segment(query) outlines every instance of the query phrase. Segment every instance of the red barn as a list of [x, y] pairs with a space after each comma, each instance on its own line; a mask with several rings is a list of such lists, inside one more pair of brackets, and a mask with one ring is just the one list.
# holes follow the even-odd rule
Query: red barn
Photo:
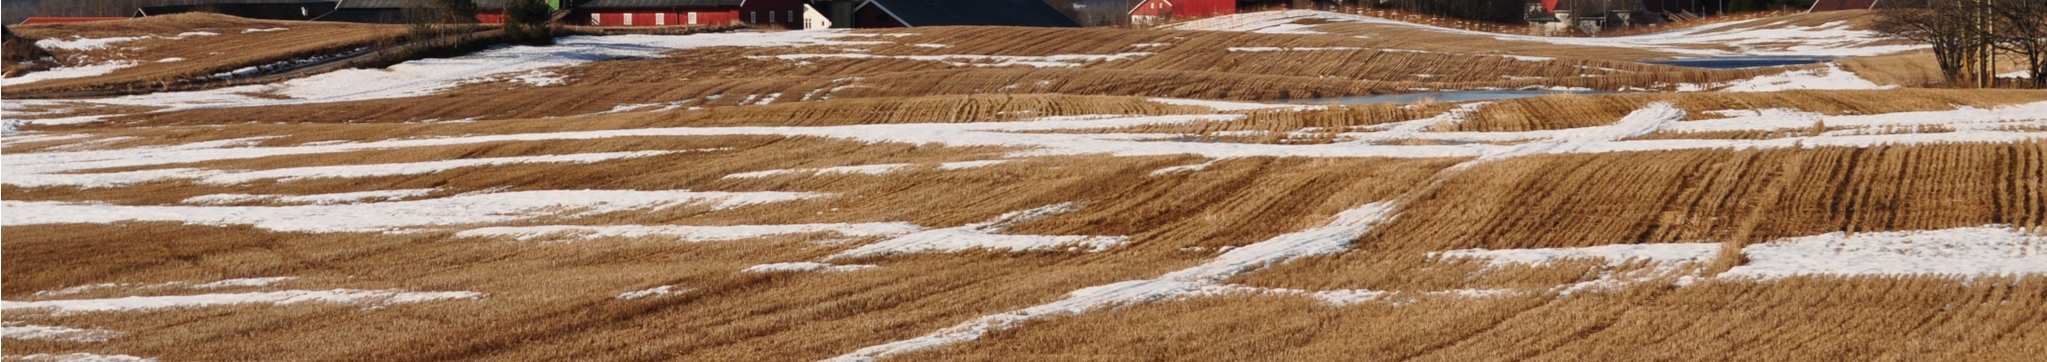
[[716, 26], [748, 24], [758, 26], [774, 26], [800, 29], [802, 25], [803, 0], [591, 0], [574, 3], [574, 12], [569, 20], [595, 26], [632, 27], [665, 26]]
[[1236, 14], [1236, 0], [1144, 0], [1132, 8], [1129, 13], [1132, 24], [1146, 25], [1155, 24], [1170, 19], [1193, 19]]

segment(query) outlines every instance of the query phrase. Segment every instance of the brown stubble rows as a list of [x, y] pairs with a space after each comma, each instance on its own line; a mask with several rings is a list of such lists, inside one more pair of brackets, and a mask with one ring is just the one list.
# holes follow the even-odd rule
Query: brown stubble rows
[[[1336, 211], [1396, 194], [1456, 160], [1418, 161], [1262, 158], [1219, 162], [1207, 172], [1153, 177], [1148, 173], [1160, 167], [1196, 161], [1183, 158], [1090, 157], [1028, 161], [968, 170], [871, 176], [813, 176], [707, 182], [705, 189], [811, 190], [841, 194], [831, 200], [753, 206], [716, 213], [693, 207], [538, 223], [655, 224], [733, 224], [904, 220], [934, 227], [976, 222], [1004, 212], [1071, 200], [1084, 209], [1012, 227], [1014, 233], [1131, 235], [1132, 243], [1105, 253], [1040, 252], [870, 257], [840, 262], [879, 264], [881, 269], [841, 274], [756, 275], [736, 272], [751, 264], [815, 259], [856, 244], [813, 245], [804, 237], [688, 244], [659, 238], [586, 240], [564, 244], [450, 237], [445, 234], [284, 234], [239, 227], [180, 226], [161, 223], [8, 227], [9, 299], [26, 299], [29, 292], [100, 282], [153, 282], [251, 276], [307, 276], [290, 287], [479, 291], [490, 294], [484, 300], [440, 302], [365, 310], [359, 307], [296, 305], [26, 317], [35, 323], [107, 328], [132, 334], [88, 349], [173, 358], [212, 359], [290, 351], [314, 359], [540, 359], [607, 354], [626, 359], [756, 359], [765, 351], [792, 359], [812, 359], [921, 333], [984, 314], [1046, 302], [1073, 289], [1163, 273], [1212, 257], [1216, 247], [1241, 245], [1323, 222]], [[636, 187], [632, 178], [561, 167], [545, 178], [492, 179], [481, 172], [449, 176], [458, 180], [537, 188], [574, 188], [579, 185], [515, 185], [519, 181], [587, 180], [582, 186]], [[665, 284], [698, 289], [670, 299], [623, 303], [612, 299], [617, 293]], [[21, 353], [77, 350], [77, 345], [33, 341], [10, 347]], [[207, 349], [189, 348], [195, 340], [212, 337]], [[60, 269], [35, 268], [61, 260], [72, 264]], [[345, 335], [351, 343], [320, 343]], [[75, 249], [81, 241], [105, 247]]]
[[[557, 117], [498, 119], [475, 122], [404, 122], [421, 114], [371, 115], [391, 110], [378, 107], [386, 102], [363, 104], [329, 104], [211, 109], [144, 114], [118, 118], [110, 122], [46, 128], [53, 133], [82, 132], [101, 137], [128, 137], [118, 141], [91, 145], [95, 149], [172, 145], [205, 141], [266, 137], [253, 143], [262, 146], [288, 146], [315, 142], [376, 141], [398, 138], [583, 131], [670, 127], [817, 126], [876, 124], [998, 122], [1057, 116], [1113, 114], [1124, 115], [1161, 115], [1211, 113], [1206, 107], [1167, 105], [1136, 97], [1082, 96], [1051, 94], [1021, 94], [1013, 95], [961, 95], [871, 99], [863, 98], [839, 99], [739, 107], [691, 108], [686, 104], [670, 110], [668, 104], [656, 104], [626, 112], [606, 113], [612, 106], [592, 110], [541, 108]], [[430, 118], [448, 120], [490, 116], [498, 107], [476, 107], [434, 111], [446, 112]], [[6, 152], [33, 152], [77, 142], [10, 142]]]
[[[94, 252], [65, 259], [82, 265], [78, 274], [63, 274], [71, 269], [44, 271], [38, 275], [96, 279], [157, 278], [181, 275], [260, 276], [287, 275], [312, 277], [293, 286], [308, 289], [334, 288], [479, 291], [489, 294], [481, 300], [425, 303], [375, 308], [330, 305], [252, 306], [54, 316], [10, 312], [10, 320], [116, 330], [130, 335], [83, 348], [168, 358], [213, 360], [288, 353], [307, 360], [437, 360], [451, 358], [538, 359], [605, 354], [621, 358], [742, 358], [765, 346], [776, 346], [779, 354], [820, 356], [880, 341], [884, 334], [909, 334], [975, 315], [1038, 302], [1087, 285], [1153, 273], [1176, 264], [1155, 259], [1138, 262], [1079, 261], [1067, 254], [958, 255], [897, 258], [882, 268], [853, 273], [765, 275], [738, 272], [751, 264], [811, 259], [831, 250], [798, 240], [760, 239], [733, 242], [683, 243], [666, 240], [602, 240], [552, 244], [426, 235], [294, 235], [222, 228], [131, 223], [123, 231], [146, 232], [154, 238], [137, 238], [123, 232], [101, 238], [102, 227], [9, 227], [9, 265], [42, 265], [83, 237], [99, 247]], [[692, 290], [668, 299], [616, 301], [615, 294], [667, 284]], [[10, 343], [10, 354], [76, 350], [76, 343]]]
[[1779, 108], [1833, 115], [1846, 115], [1948, 110], [1961, 106], [1987, 108], [2047, 100], [2047, 93], [2033, 91], [1908, 89], [1876, 91], [1803, 91], [1744, 93], [1701, 92], [1687, 93], [1587, 95], [1557, 95], [1501, 101], [1484, 107], [1464, 121], [1439, 127], [1439, 131], [1503, 132], [1563, 129], [1606, 125], [1653, 102], [1670, 102], [1676, 107], [1687, 111], [1690, 120], [1710, 119], [1717, 117], [1704, 112], [1720, 110], [1746, 110]]
[[[1213, 141], [1244, 143], [1321, 143], [1333, 140], [1337, 133], [1356, 131], [1367, 127], [1420, 119], [1440, 115], [1452, 109], [1456, 104], [1431, 102], [1404, 105], [1396, 104], [1382, 104], [1319, 106], [1303, 109], [1283, 109], [1240, 111], [1246, 115], [1242, 120], [1210, 121], [1173, 124], [1155, 124], [1093, 129], [1067, 129], [1040, 131], [1050, 133], [1133, 133], [1178, 134]], [[1259, 133], [1255, 135], [1234, 134], [1244, 132]]]
[[2025, 361], [2047, 351], [2047, 333], [2040, 329], [2047, 288], [2041, 278], [1987, 278], [1968, 285], [1937, 277], [1806, 277], [1770, 282], [1711, 282], [1675, 289], [1662, 285], [1642, 285], [1611, 293], [1577, 294], [1563, 299], [1545, 293], [1487, 298], [1426, 298], [1404, 304], [1372, 303], [1335, 307], [1298, 297], [1234, 296], [1128, 306], [1107, 312], [1045, 320], [990, 335], [979, 341], [903, 356], [901, 360], [1006, 360], [1019, 359], [1082, 360], [1120, 359], [1135, 356], [1185, 356], [1190, 359], [1243, 360], [1415, 360], [1444, 361], [1543, 360], [1782, 360], [1903, 359]]
[[1391, 245], [1424, 245], [1449, 249], [1470, 247], [1513, 248], [1717, 240], [1744, 233], [1757, 240], [1835, 232], [1929, 229], [1998, 224], [2035, 228], [2043, 222], [2041, 183], [2047, 181], [2039, 166], [2047, 144], [2031, 142], [2008, 144], [1968, 144], [1786, 150], [1703, 150], [1530, 157], [1482, 166], [1452, 181], [1441, 193], [1413, 206], [1402, 217], [1374, 235]]
[[[1282, 294], [1151, 302], [1033, 322], [905, 359], [1267, 359], [1584, 360], [1656, 358], [2021, 360], [2045, 352], [2040, 278], [1798, 278], [1769, 282], [1708, 281], [1679, 289], [1660, 279], [1619, 290], [1559, 296], [1552, 288], [1655, 267], [1574, 260], [1535, 266], [1430, 258], [1430, 250], [1720, 241], [1730, 250], [1772, 238], [1835, 231], [1911, 230], [2000, 223], [2037, 228], [2047, 221], [2047, 150], [2039, 143], [1760, 150], [1707, 150], [1526, 157], [1444, 174], [1462, 159], [1256, 158], [1218, 160], [1200, 172], [1152, 175], [1163, 167], [1210, 162], [1195, 156], [1051, 156], [958, 171], [930, 168], [940, 162], [1006, 158], [1017, 149], [895, 144], [777, 136], [692, 136], [455, 145], [150, 166], [252, 169], [619, 151], [717, 149], [601, 163], [474, 167], [423, 175], [206, 185], [177, 181], [98, 189], [0, 187], [8, 201], [69, 201], [162, 206], [205, 193], [307, 194], [436, 187], [435, 198], [476, 191], [595, 189], [821, 192], [833, 197], [714, 210], [701, 205], [436, 228], [406, 233], [284, 233], [247, 227], [143, 223], [7, 226], [5, 299], [38, 300], [33, 292], [104, 282], [148, 283], [296, 275], [282, 289], [478, 290], [484, 299], [377, 307], [308, 304], [54, 315], [9, 311], [7, 321], [116, 330], [129, 334], [101, 344], [9, 339], [8, 355], [91, 351], [196, 361], [278, 356], [309, 360], [812, 360], [930, 332], [977, 317], [1050, 302], [1075, 289], [1158, 275], [1207, 261], [1226, 249], [1325, 224], [1341, 210], [1407, 195], [1404, 210], [1340, 254], [1300, 259], [1230, 281], [1257, 287], [1393, 290], [1389, 300], [1337, 307]], [[743, 57], [836, 49], [703, 49], [672, 57], [595, 63], [565, 70], [571, 85], [551, 88], [479, 83], [436, 96], [332, 104], [165, 112], [61, 130], [138, 138], [101, 147], [132, 147], [275, 135], [259, 145], [656, 127], [785, 126], [1004, 121], [1054, 115], [1207, 113], [1194, 107], [1164, 105], [1133, 96], [1269, 99], [1376, 93], [1423, 83], [1380, 79], [1383, 66], [1498, 58], [1453, 42], [1427, 49], [1464, 55], [1396, 55], [1365, 51], [1295, 54], [1318, 61], [1269, 65], [1277, 54], [1223, 54], [1225, 46], [1411, 46], [1430, 38], [1373, 39], [1163, 31], [1043, 30], [1013, 40], [992, 29], [936, 28], [871, 49], [878, 54], [1054, 54], [1156, 51], [1151, 57], [1068, 69], [979, 69], [898, 60], [820, 61], [803, 66]], [[1104, 252], [1044, 251], [873, 256], [833, 262], [880, 266], [850, 273], [752, 274], [739, 271], [755, 264], [817, 260], [867, 242], [820, 234], [690, 243], [660, 237], [549, 241], [454, 237], [466, 227], [572, 224], [723, 225], [899, 221], [944, 228], [1064, 201], [1081, 209], [1011, 226], [1008, 234], [1129, 235], [1130, 242]], [[1653, 101], [1673, 101], [1700, 120], [1706, 110], [1784, 107], [1834, 115], [2008, 105], [2041, 99], [2037, 93], [1903, 90], [1879, 92], [1561, 96], [1495, 103], [1452, 131], [1520, 131], [1604, 125]], [[1245, 120], [1086, 131], [1175, 133], [1223, 138], [1214, 132], [1354, 128], [1440, 115], [1450, 104], [1417, 107], [1357, 106], [1310, 111], [1254, 111]], [[736, 172], [909, 162], [921, 167], [883, 175], [795, 175], [725, 180]], [[1589, 61], [1561, 59], [1523, 69], [1503, 63], [1449, 75], [1466, 85], [1501, 75], [1542, 76]], [[703, 109], [592, 115], [619, 104], [676, 102]], [[665, 298], [621, 302], [615, 295], [664, 284], [691, 290]], [[1482, 298], [1448, 298], [1427, 293], [1462, 288], [1506, 288], [1520, 292]], [[192, 290], [115, 288], [72, 297], [194, 294]], [[743, 98], [782, 92], [777, 104], [736, 106]], [[5, 152], [44, 151], [55, 144], [9, 144]], [[762, 77], [733, 69], [791, 70], [813, 69]], [[1146, 41], [1176, 43], [1169, 49], [1127, 48]], [[1365, 80], [1308, 77], [1313, 72], [1340, 73]], [[416, 122], [474, 118], [474, 123]]]
[[[404, 26], [326, 22], [280, 21], [247, 19], [207, 13], [188, 13], [115, 21], [11, 27], [22, 35], [37, 39], [101, 38], [152, 35], [158, 37], [114, 44], [102, 49], [80, 50], [53, 49], [54, 56], [72, 66], [88, 65], [112, 61], [131, 61], [137, 65], [103, 75], [68, 79], [56, 79], [6, 87], [7, 91], [28, 93], [85, 89], [112, 85], [166, 82], [230, 71], [240, 68], [295, 58], [336, 52], [395, 40], [405, 35]], [[219, 34], [171, 39], [184, 32], [206, 31]], [[248, 32], [244, 29], [285, 28], [290, 30], [271, 32]], [[167, 58], [184, 58], [175, 62], [158, 62]]]
[[[1395, 218], [1360, 239], [1357, 246], [1344, 254], [1308, 258], [1240, 278], [1249, 285], [1304, 289], [1377, 289], [1396, 290], [1526, 286], [1517, 279], [1545, 273], [1591, 277], [1581, 265], [1492, 271], [1462, 261], [1430, 259], [1427, 252], [1471, 248], [1498, 249], [1572, 247], [1618, 244], [1721, 242], [1728, 251], [1778, 238], [1827, 233], [1941, 229], [1996, 224], [2032, 229], [2047, 221], [2046, 143], [1972, 144], [1790, 150], [1700, 150], [1527, 157], [1479, 166], [1450, 178], [1441, 188], [1419, 198]], [[1737, 258], [1713, 263], [1721, 267], [1740, 264]], [[1558, 279], [1533, 279], [1560, 285]]]

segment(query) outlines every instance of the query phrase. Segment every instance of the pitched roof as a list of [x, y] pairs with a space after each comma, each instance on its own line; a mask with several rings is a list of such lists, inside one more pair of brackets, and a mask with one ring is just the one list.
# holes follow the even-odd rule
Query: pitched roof
[[[337, 7], [341, 9], [375, 9], [398, 8], [422, 8], [429, 7], [432, 2], [431, 0], [341, 0]], [[503, 9], [504, 0], [471, 0], [480, 9]]]
[[577, 3], [575, 8], [584, 9], [639, 9], [662, 8], [693, 7], [739, 7], [744, 0], [590, 0]]
[[427, 7], [430, 3], [426, 0], [341, 0], [337, 7], [345, 9], [358, 8], [422, 8]]
[[141, 7], [172, 6], [224, 5], [243, 4], [307, 4], [330, 3], [336, 2], [333, 0], [151, 0], [141, 2], [136, 6]]
[[880, 6], [889, 14], [909, 26], [989, 25], [1002, 26], [1076, 27], [1074, 21], [1041, 0], [870, 0], [860, 6]]

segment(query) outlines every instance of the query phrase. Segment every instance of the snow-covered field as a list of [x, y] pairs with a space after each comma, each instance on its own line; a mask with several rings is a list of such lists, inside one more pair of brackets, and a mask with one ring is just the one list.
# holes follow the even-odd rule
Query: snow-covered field
[[1490, 38], [1502, 41], [1529, 42], [1574, 46], [1639, 48], [1689, 56], [1788, 56], [1833, 57], [1882, 55], [1928, 48], [1924, 45], [1902, 44], [1873, 31], [1853, 28], [1848, 22], [1832, 22], [1815, 26], [1795, 26], [1747, 27], [1754, 24], [1774, 21], [1770, 18], [1712, 24], [1644, 35], [1587, 38], [1534, 36], [1490, 33], [1404, 22], [1368, 16], [1308, 10], [1256, 12], [1202, 19], [1169, 25], [1171, 29], [1293, 34], [1325, 34], [1299, 22], [1306, 20], [1366, 24], [1419, 29], [1435, 32]]
[[[2041, 144], [2047, 143], [2047, 97], [1984, 91], [1982, 103], [1897, 106], [1911, 111], [1855, 112], [1911, 90], [1871, 82], [1834, 63], [1634, 100], [1616, 116], [1547, 129], [1545, 121], [1599, 114], [1497, 101], [1346, 107], [1074, 90], [1123, 113], [1073, 114], [1053, 100], [1023, 114], [927, 109], [930, 99], [815, 98], [799, 89], [753, 89], [744, 82], [716, 83], [715, 94], [738, 104], [706, 106], [712, 98], [617, 100], [601, 95], [560, 103], [599, 110], [574, 116], [431, 123], [280, 122], [240, 124], [92, 123], [118, 113], [10, 123], [2, 156], [8, 288], [1, 304], [9, 358], [64, 360], [202, 359], [253, 350], [288, 351], [319, 359], [409, 356], [539, 359], [605, 354], [655, 359], [716, 360], [766, 355], [825, 360], [939, 359], [962, 348], [1031, 348], [1034, 328], [1064, 328], [1150, 308], [1244, 308], [1262, 316], [1193, 313], [1150, 327], [1088, 326], [1112, 335], [1060, 343], [1176, 343], [1142, 333], [1185, 329], [1190, 336], [1334, 328], [1263, 324], [1307, 313], [1329, 319], [1362, 313], [1499, 315], [1500, 331], [1548, 328], [1492, 308], [1554, 308], [1579, 319], [1676, 318], [1706, 315], [1585, 307], [1584, 300], [1632, 297], [1647, 304], [1763, 308], [1691, 297], [1734, 288], [1756, 294], [1809, 291], [1822, 301], [1847, 289], [2010, 288], [1995, 298], [1957, 294], [1934, 303], [1985, 309], [1985, 317], [2039, 305], [1995, 299], [2036, 294], [2047, 265]], [[495, 48], [464, 56], [337, 72], [272, 84], [84, 100], [8, 101], [10, 119], [34, 109], [122, 105], [166, 113], [206, 108], [269, 112], [350, 101], [412, 99], [425, 106], [476, 83], [509, 82], [541, 87], [587, 87], [589, 68], [711, 51], [759, 51], [735, 60], [834, 69], [809, 82], [843, 87], [876, 69], [1005, 68], [1014, 79], [955, 79], [1012, 85], [1184, 55], [1169, 36], [1107, 52], [1019, 55], [903, 32], [796, 31], [570, 37], [553, 46]], [[1566, 46], [1644, 48], [1673, 54], [1861, 56], [1915, 50], [1846, 25], [1751, 27], [1741, 22], [1614, 38], [1549, 38], [1476, 33], [1330, 12], [1258, 12], [1176, 24], [1176, 29], [1319, 35], [1304, 19], [1381, 25]], [[1442, 215], [1497, 215], [1478, 229], [1545, 223], [1562, 237], [1630, 235], [1625, 241], [1560, 245], [1501, 240], [1487, 244], [1408, 227]], [[1688, 170], [1684, 182], [1646, 202], [1660, 208], [1615, 220], [1599, 212], [1640, 204], [1583, 205], [1564, 187], [1597, 182], [1619, 191], [1666, 190], [1628, 176], [1666, 168]], [[1709, 103], [1710, 97], [1791, 90], [1867, 90], [1819, 94], [1858, 101], [1827, 106]], [[1512, 181], [1483, 198], [1562, 204], [1558, 209], [1499, 210], [1444, 194], [1483, 181]], [[1235, 46], [1208, 50], [1209, 56], [1304, 56], [1398, 48]], [[802, 120], [815, 114], [856, 116], [909, 110], [934, 116], [868, 124]], [[1472, 330], [1401, 337], [1443, 347], [1493, 337]], [[1560, 63], [1560, 57], [1461, 53], [1505, 63]], [[1782, 226], [1769, 218], [1822, 214], [1839, 224]], [[51, 47], [107, 47], [118, 39], [46, 39]], [[1758, 159], [1844, 151], [1851, 156], [1775, 164]], [[1515, 117], [1531, 119], [1525, 130], [1459, 131], [1474, 123], [1516, 126]], [[1637, 155], [1641, 161], [1618, 168], [1584, 160]], [[1720, 205], [1747, 213], [1739, 223], [1707, 210]], [[920, 54], [874, 54], [870, 49], [897, 45]], [[220, 344], [187, 345], [187, 334], [220, 339]], [[1824, 183], [1793, 177], [1833, 169]], [[1653, 319], [1611, 325], [1668, 325]]]

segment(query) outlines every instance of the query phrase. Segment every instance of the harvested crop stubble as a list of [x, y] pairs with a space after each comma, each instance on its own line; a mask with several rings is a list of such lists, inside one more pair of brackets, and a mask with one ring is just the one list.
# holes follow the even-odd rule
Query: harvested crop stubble
[[[477, 290], [488, 294], [481, 300], [400, 305], [376, 309], [318, 304], [268, 305], [49, 316], [9, 311], [9, 319], [56, 325], [101, 326], [139, 336], [94, 344], [94, 348], [167, 358], [230, 359], [287, 350], [308, 359], [428, 360], [467, 356], [495, 359], [538, 359], [621, 350], [630, 346], [660, 346], [631, 353], [664, 358], [736, 359], [759, 352], [747, 346], [782, 345], [787, 353], [820, 357], [883, 339], [885, 331], [915, 332], [955, 319], [1039, 302], [1078, 287], [1158, 272], [1181, 264], [1170, 261], [1075, 263], [1069, 254], [899, 258], [886, 267], [857, 273], [765, 275], [735, 272], [753, 264], [814, 257], [830, 250], [791, 240], [758, 240], [736, 243], [679, 243], [651, 240], [553, 246], [422, 234], [381, 236], [376, 234], [301, 235], [254, 232], [243, 229], [134, 224], [122, 229], [76, 226], [7, 228], [10, 249], [7, 266], [73, 264], [62, 273], [50, 271], [43, 284], [11, 282], [30, 271], [9, 270], [9, 300], [27, 299], [31, 287], [80, 285], [96, 281], [156, 281], [157, 275], [312, 275], [334, 287], [427, 290]], [[676, 285], [689, 291], [668, 297], [621, 303], [615, 295], [655, 285]], [[74, 346], [60, 343], [19, 343], [9, 340], [9, 353], [63, 351]], [[94, 255], [54, 259], [86, 250], [70, 247], [82, 237], [95, 241]], [[149, 240], [118, 233], [127, 231], [150, 233]], [[647, 333], [678, 328], [690, 333]]]
[[1071, 317], [1051, 319], [988, 335], [983, 340], [901, 356], [905, 360], [1094, 359], [1132, 354], [1194, 356], [1224, 360], [1432, 360], [1453, 361], [1523, 359], [1544, 360], [1692, 360], [1707, 356], [1751, 360], [1911, 359], [2020, 361], [2034, 359], [2047, 339], [2038, 310], [2047, 306], [2047, 285], [2042, 278], [1989, 278], [1965, 284], [1947, 278], [1802, 278], [1772, 283], [1721, 282], [1668, 290], [1663, 286], [1641, 286], [1614, 293], [1578, 295], [1562, 299], [1540, 294], [1473, 299], [1435, 298], [1400, 304], [1372, 303], [1332, 308], [1304, 298], [1261, 296], [1220, 297], [1138, 305]]
[[1529, 157], [1485, 165], [1451, 179], [1443, 189], [1411, 205], [1401, 216], [1363, 239], [1366, 245], [1421, 246], [1437, 250], [1468, 248], [1496, 249], [1710, 241], [1745, 242], [1832, 232], [1932, 229], [1997, 224], [2036, 228], [2047, 223], [2047, 169], [2047, 144], [2031, 142], [2012, 144], [1971, 144], [1770, 150], [1702, 150]]
[[1282, 133], [1251, 137], [1254, 142], [1265, 143], [1288, 141], [1288, 135], [1281, 132], [1310, 131], [1319, 138], [1333, 137], [1333, 133], [1349, 131], [1355, 128], [1407, 121], [1436, 116], [1451, 109], [1456, 105], [1445, 103], [1426, 103], [1406, 105], [1382, 104], [1336, 106], [1297, 110], [1290, 109], [1250, 111], [1244, 120], [1202, 122], [1182, 124], [1146, 125], [1100, 129], [1070, 129], [1045, 131], [1057, 133], [1155, 133], [1212, 136], [1216, 133], [1243, 132], [1259, 132]]
[[[497, 120], [481, 130], [528, 129], [546, 125], [560, 130], [650, 127], [775, 125], [802, 126], [862, 124], [979, 122], [1012, 120], [1048, 116], [1100, 114], [1158, 115], [1204, 112], [1205, 108], [1165, 105], [1134, 97], [1049, 94], [979, 94], [865, 99], [843, 98], [742, 107], [702, 106], [731, 98], [723, 95], [712, 101], [697, 95], [610, 93], [611, 99], [585, 97], [559, 105], [554, 102], [570, 93], [553, 87], [478, 95], [436, 96], [367, 101], [262, 107], [291, 110], [290, 115], [268, 112], [248, 112], [248, 108], [203, 109], [134, 115], [114, 119], [124, 125], [180, 125], [254, 123], [381, 123], [464, 119]], [[493, 104], [530, 100], [555, 107], [500, 107]], [[569, 124], [556, 120], [520, 119], [522, 118], [585, 116]], [[103, 126], [89, 124], [75, 127], [86, 128]]]
[[[1213, 255], [1215, 247], [1241, 245], [1322, 222], [1336, 211], [1401, 192], [1456, 160], [1405, 160], [1266, 158], [1223, 161], [1200, 173], [1151, 176], [1158, 167], [1193, 161], [1186, 158], [1126, 158], [1085, 156], [954, 171], [871, 176], [783, 177], [712, 182], [705, 188], [815, 190], [844, 195], [807, 204], [763, 205], [717, 213], [677, 210], [599, 216], [565, 222], [703, 225], [904, 220], [934, 228], [976, 222], [997, 214], [1071, 200], [1082, 209], [1012, 226], [1010, 233], [1066, 235], [1131, 235], [1131, 243], [1104, 253], [1051, 252], [873, 256], [841, 262], [881, 265], [857, 272], [817, 274], [759, 274], [735, 272], [755, 264], [815, 259], [858, 244], [816, 245], [794, 238], [684, 244], [659, 238], [616, 238], [555, 245], [488, 238], [449, 238], [442, 234], [283, 234], [238, 227], [206, 227], [143, 223], [119, 226], [50, 225], [7, 228], [10, 299], [35, 291], [102, 282], [204, 279], [208, 276], [288, 275], [309, 277], [314, 286], [424, 290], [474, 290], [489, 294], [481, 301], [414, 304], [370, 311], [314, 305], [229, 307], [155, 312], [34, 317], [34, 323], [106, 327], [148, 337], [114, 340], [95, 347], [163, 358], [223, 358], [284, 348], [312, 358], [443, 358], [544, 359], [603, 352], [655, 358], [724, 359], [758, 355], [760, 346], [775, 346], [779, 354], [818, 359], [856, 348], [914, 335], [980, 315], [1046, 302], [1083, 287], [1153, 275], [1185, 267]], [[636, 186], [628, 175], [575, 174], [575, 169], [560, 169], [543, 178], [490, 179], [481, 173], [427, 183], [475, 182], [520, 187]], [[617, 293], [670, 284], [689, 291], [644, 301], [620, 302]], [[102, 246], [83, 258], [74, 246], [81, 238]], [[24, 343], [24, 353], [61, 350], [61, 345]], [[188, 347], [204, 335], [226, 335], [200, 350]], [[352, 335], [351, 344], [316, 343]], [[65, 268], [33, 268], [66, 259]], [[680, 328], [689, 333], [647, 333]], [[772, 152], [843, 151], [781, 149]], [[540, 181], [586, 183], [537, 185]], [[201, 333], [155, 333], [173, 329]]]
[[[226, 72], [241, 68], [316, 55], [333, 53], [395, 40], [405, 35], [404, 26], [391, 25], [259, 20], [207, 13], [182, 13], [117, 21], [26, 26], [13, 28], [24, 35], [39, 39], [104, 38], [147, 36], [143, 39], [114, 43], [99, 49], [52, 49], [57, 58], [79, 65], [124, 61], [136, 64], [104, 75], [78, 78], [48, 80], [6, 87], [8, 92], [34, 93], [168, 82]], [[278, 29], [284, 31], [245, 31], [251, 29]], [[164, 59], [183, 59], [168, 62]]]
[[[558, 70], [573, 86], [748, 78], [753, 74], [773, 74], [813, 80], [903, 73], [926, 74], [947, 70], [968, 70], [1005, 64], [999, 59], [1032, 59], [1040, 63], [1061, 63], [1057, 70], [1182, 72], [1214, 78], [1216, 73], [1245, 77], [1265, 76], [1332, 79], [1386, 83], [1373, 93], [1388, 93], [1417, 88], [1444, 89], [1546, 87], [1581, 87], [1597, 89], [1653, 88], [1685, 83], [1718, 83], [1777, 73], [1784, 69], [1709, 70], [1586, 58], [1538, 58], [1505, 56], [1494, 50], [1467, 52], [1441, 52], [1387, 47], [1383, 40], [1333, 36], [1113, 29], [1078, 29], [961, 27], [921, 29], [905, 37], [876, 36], [886, 44], [759, 48], [712, 48], [691, 50], [684, 56], [604, 62]], [[1190, 96], [1180, 93], [1092, 90], [1062, 93]], [[1206, 98], [1273, 99], [1277, 96], [1210, 96]], [[948, 44], [941, 48], [915, 47], [906, 44]], [[1033, 84], [1013, 81], [1006, 86], [1030, 88]], [[929, 86], [957, 87], [955, 79]], [[1067, 78], [1081, 77], [1073, 72], [1057, 72]], [[1049, 60], [1058, 57], [1093, 60]], [[1140, 48], [1137, 44], [1167, 44]]]
[[1563, 129], [1606, 125], [1650, 103], [1669, 102], [1686, 111], [1691, 120], [1715, 118], [1708, 111], [1779, 108], [1833, 115], [1872, 114], [1919, 111], [1953, 110], [1958, 106], [1983, 108], [2047, 100], [2047, 92], [2008, 90], [1951, 90], [1911, 89], [1878, 91], [1801, 91], [1750, 93], [1723, 93], [1719, 92], [1655, 94], [1554, 95], [1503, 101], [1488, 105], [1471, 115], [1464, 121], [1439, 127], [1436, 131], [1502, 132]]
[[[370, 165], [483, 158], [644, 151], [677, 151], [669, 154], [592, 163], [548, 163], [467, 167], [422, 174], [366, 177], [254, 181], [227, 185], [209, 184], [186, 180], [164, 180], [117, 187], [82, 189], [70, 187], [6, 187], [9, 200], [92, 200], [121, 204], [168, 204], [194, 196], [222, 193], [245, 193], [307, 195], [378, 189], [436, 188], [448, 194], [498, 189], [537, 190], [600, 188], [605, 189], [685, 189], [713, 182], [726, 174], [763, 169], [870, 163], [930, 163], [1000, 156], [1006, 149], [925, 147], [902, 144], [866, 144], [837, 140], [744, 136], [712, 137], [640, 137], [534, 142], [505, 142], [263, 157], [95, 170], [90, 172], [191, 168], [226, 170], [268, 170], [286, 168], [351, 165]], [[791, 153], [816, 156], [797, 158], [787, 157]], [[663, 167], [677, 164], [698, 165], [694, 167]]]

